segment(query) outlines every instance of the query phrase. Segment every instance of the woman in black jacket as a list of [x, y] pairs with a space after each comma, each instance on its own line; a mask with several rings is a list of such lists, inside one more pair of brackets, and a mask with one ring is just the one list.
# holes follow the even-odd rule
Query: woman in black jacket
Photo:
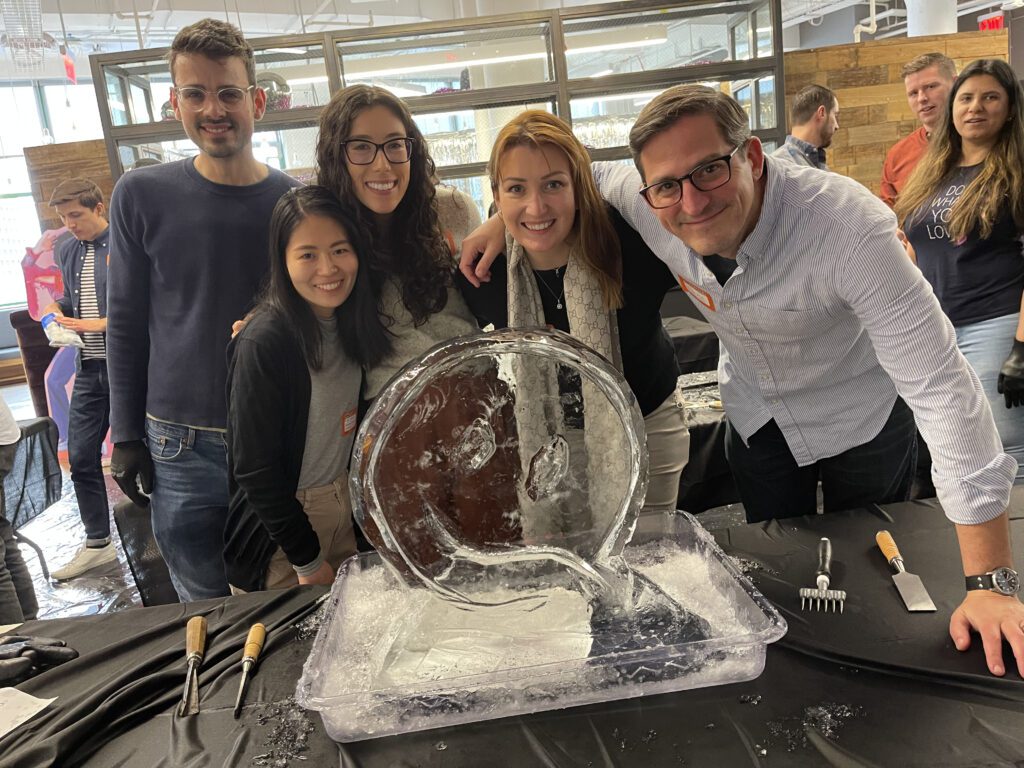
[[363, 366], [375, 365], [390, 349], [389, 337], [379, 319], [373, 292], [360, 264], [366, 238], [353, 216], [325, 187], [311, 186], [288, 191], [275, 206], [270, 225], [270, 275], [267, 289], [250, 321], [229, 346], [228, 405], [228, 440], [231, 499], [225, 533], [225, 566], [233, 592], [332, 582], [340, 562], [356, 552], [346, 470], [355, 432]]

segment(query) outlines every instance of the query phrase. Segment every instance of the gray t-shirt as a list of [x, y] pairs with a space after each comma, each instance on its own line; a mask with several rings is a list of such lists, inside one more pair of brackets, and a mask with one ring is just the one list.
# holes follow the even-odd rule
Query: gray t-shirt
[[338, 337], [336, 318], [328, 320], [319, 319], [322, 341], [322, 365], [319, 371], [310, 370], [311, 384], [311, 395], [303, 459], [298, 486], [299, 490], [327, 485], [336, 480], [346, 468], [355, 434], [362, 369], [344, 353]]

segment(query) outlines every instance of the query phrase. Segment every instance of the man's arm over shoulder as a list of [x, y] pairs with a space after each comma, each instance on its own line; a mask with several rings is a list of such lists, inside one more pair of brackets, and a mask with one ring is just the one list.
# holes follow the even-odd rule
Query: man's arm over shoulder
[[[110, 248], [107, 287], [107, 361], [110, 384], [110, 419], [113, 441], [117, 443], [143, 439], [145, 432], [145, 413], [148, 384], [150, 280], [150, 254], [146, 253], [142, 238], [143, 205], [132, 183], [132, 175], [128, 174], [118, 182], [110, 201]], [[161, 215], [159, 208], [154, 208], [151, 214]]]
[[435, 204], [437, 208], [438, 222], [452, 252], [453, 258], [457, 264], [463, 241], [468, 234], [481, 225], [481, 216], [475, 202], [468, 194], [454, 187], [439, 185], [436, 189]]

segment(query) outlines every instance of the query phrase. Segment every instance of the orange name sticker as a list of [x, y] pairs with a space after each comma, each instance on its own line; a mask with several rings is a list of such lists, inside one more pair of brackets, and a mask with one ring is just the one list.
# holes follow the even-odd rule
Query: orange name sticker
[[676, 276], [682, 290], [690, 295], [694, 301], [711, 311], [716, 311], [716, 306], [713, 298], [710, 293], [700, 286], [695, 284], [680, 276]]
[[341, 424], [342, 430], [342, 435], [348, 435], [356, 428], [357, 420], [357, 412], [356, 408], [342, 414]]

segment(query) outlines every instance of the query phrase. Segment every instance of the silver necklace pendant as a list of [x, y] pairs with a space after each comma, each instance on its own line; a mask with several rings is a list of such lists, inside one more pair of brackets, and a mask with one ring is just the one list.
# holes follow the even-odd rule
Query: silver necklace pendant
[[563, 305], [561, 301], [561, 299], [559, 299], [556, 305], [556, 308], [560, 310], [563, 309]]

